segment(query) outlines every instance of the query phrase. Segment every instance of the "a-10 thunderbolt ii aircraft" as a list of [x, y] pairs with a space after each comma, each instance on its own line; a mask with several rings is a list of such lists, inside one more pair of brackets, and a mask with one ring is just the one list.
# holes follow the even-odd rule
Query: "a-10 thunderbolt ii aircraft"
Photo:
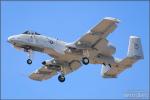
[[[29, 58], [27, 61], [28, 65], [32, 63], [32, 52], [35, 51], [42, 52], [47, 54], [52, 57], [54, 59], [46, 60], [42, 62], [43, 66], [34, 72], [30, 75], [29, 76], [31, 79], [40, 81], [49, 79], [50, 78], [58, 73], [60, 73], [61, 74], [57, 77], [60, 82], [64, 82], [65, 80], [65, 75], [66, 75], [78, 69], [82, 66], [82, 64], [86, 65], [90, 63], [93, 64], [102, 64], [101, 73], [104, 78], [113, 78], [126, 69], [131, 67], [133, 64], [139, 60], [144, 58], [143, 55], [142, 49], [141, 42], [140, 38], [136, 36], [130, 36], [128, 50], [127, 56], [123, 59], [118, 59], [112, 56], [116, 52], [116, 48], [106, 39], [109, 34], [113, 32], [116, 28], [119, 21], [118, 19], [110, 17], [106, 17], [99, 23], [94, 27], [90, 29], [87, 33], [77, 40], [71, 43], [67, 43], [63, 41], [49, 37], [40, 34], [36, 32], [33, 32], [27, 31], [23, 33], [18, 35], [14, 35], [9, 37], [8, 40], [14, 47], [20, 50], [22, 50], [28, 53]], [[123, 38], [119, 36], [115, 38]]]

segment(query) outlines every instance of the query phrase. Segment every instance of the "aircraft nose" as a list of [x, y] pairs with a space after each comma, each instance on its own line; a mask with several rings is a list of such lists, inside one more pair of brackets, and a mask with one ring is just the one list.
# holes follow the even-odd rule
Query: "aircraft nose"
[[9, 38], [8, 36], [8, 41], [9, 43], [13, 43], [14, 39], [13, 35], [12, 37], [11, 35]]

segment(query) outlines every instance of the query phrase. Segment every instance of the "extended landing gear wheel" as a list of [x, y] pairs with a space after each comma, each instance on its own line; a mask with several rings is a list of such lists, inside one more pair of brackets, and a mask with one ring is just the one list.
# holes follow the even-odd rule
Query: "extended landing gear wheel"
[[30, 59], [28, 59], [27, 62], [27, 64], [32, 64], [32, 60]]
[[32, 59], [31, 61], [32, 57], [32, 49], [28, 49], [31, 47], [26, 47], [28, 48], [24, 50], [28, 53], [28, 57], [27, 64], [30, 64], [28, 65], [32, 64]]
[[89, 59], [87, 57], [83, 57], [82, 59], [82, 63], [85, 65], [89, 64]]
[[59, 74], [58, 79], [60, 82], [64, 82], [65, 80], [65, 76], [64, 75], [60, 75]]

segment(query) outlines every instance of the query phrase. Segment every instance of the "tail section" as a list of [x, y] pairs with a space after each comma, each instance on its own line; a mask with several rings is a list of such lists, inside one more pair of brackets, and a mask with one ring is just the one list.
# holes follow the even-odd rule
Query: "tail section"
[[143, 59], [144, 58], [142, 49], [141, 40], [139, 37], [135, 36], [130, 36], [129, 44], [128, 48], [128, 52], [127, 57], [130, 57], [134, 59]]
[[141, 40], [139, 37], [135, 36], [130, 36], [128, 50], [127, 57], [123, 59], [121, 59], [115, 58], [115, 61], [117, 65], [116, 66], [112, 66], [111, 68], [108, 66], [102, 66], [101, 73], [104, 78], [113, 78], [115, 77], [120, 73], [126, 69], [130, 67], [139, 60], [142, 59], [144, 59], [143, 53], [142, 49]]
[[142, 48], [141, 41], [140, 37], [134, 36], [130, 36], [129, 42], [128, 49], [127, 57], [121, 60], [119, 63], [120, 66], [124, 66], [129, 67], [133, 65], [131, 64], [133, 64], [139, 60], [142, 59], [144, 59], [143, 52]]

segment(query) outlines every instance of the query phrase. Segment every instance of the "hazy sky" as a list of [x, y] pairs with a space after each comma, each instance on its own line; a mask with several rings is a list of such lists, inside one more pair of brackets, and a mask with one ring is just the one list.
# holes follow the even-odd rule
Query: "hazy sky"
[[[130, 92], [143, 91], [146, 95], [149, 91], [149, 52], [149, 20], [148, 1], [144, 1], [134, 2], [130, 1], [126, 2], [122, 1], [118, 2], [119, 1], [105, 1], [107, 2], [101, 1], [61, 1], [48, 1], [29, 1], [31, 2], [24, 1], [20, 2], [16, 1], [3, 1], [1, 5], [1, 59], [1, 95], [3, 99], [62, 99], [60, 98], [67, 99], [71, 98], [74, 99], [91, 99], [126, 98], [126, 94], [130, 91]], [[66, 80], [63, 84], [58, 81], [56, 76], [46, 81], [40, 82], [34, 81], [28, 78], [29, 74], [38, 68], [42, 66], [41, 62], [48, 59], [52, 59], [48, 55], [36, 52], [34, 54], [33, 64], [31, 65], [26, 64], [26, 60], [28, 59], [27, 54], [24, 52], [18, 51], [11, 46], [7, 41], [8, 36], [21, 33], [27, 30], [32, 30], [44, 35], [49, 36], [63, 40], [67, 42], [71, 42], [82, 36], [84, 34], [93, 26], [98, 23], [101, 19], [108, 16], [118, 18], [121, 20], [121, 21], [117, 29], [111, 34], [106, 38], [116, 46], [117, 50], [115, 57], [122, 58], [126, 57], [128, 45], [129, 35], [136, 35], [141, 37], [142, 41], [144, 56], [144, 60], [141, 60], [138, 62], [131, 68], [125, 71], [118, 76], [118, 78], [112, 79], [105, 79], [101, 77], [100, 73], [101, 69], [101, 65], [94, 65], [90, 64], [86, 66], [83, 66], [78, 70], [66, 76]]]

